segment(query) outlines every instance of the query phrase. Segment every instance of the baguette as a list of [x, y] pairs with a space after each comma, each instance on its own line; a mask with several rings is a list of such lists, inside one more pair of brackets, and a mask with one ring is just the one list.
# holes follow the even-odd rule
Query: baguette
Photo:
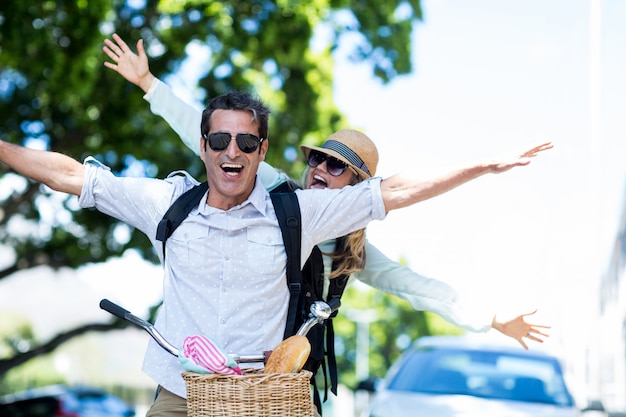
[[298, 335], [294, 335], [282, 341], [272, 352], [265, 366], [264, 373], [295, 373], [300, 372], [307, 360], [310, 354], [311, 348], [309, 341], [305, 336]]

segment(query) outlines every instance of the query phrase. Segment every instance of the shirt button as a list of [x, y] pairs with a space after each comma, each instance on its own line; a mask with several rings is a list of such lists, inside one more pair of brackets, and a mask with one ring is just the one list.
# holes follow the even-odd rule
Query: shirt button
[[221, 324], [225, 324], [226, 322], [226, 320], [225, 319], [221, 319], [220, 322]]

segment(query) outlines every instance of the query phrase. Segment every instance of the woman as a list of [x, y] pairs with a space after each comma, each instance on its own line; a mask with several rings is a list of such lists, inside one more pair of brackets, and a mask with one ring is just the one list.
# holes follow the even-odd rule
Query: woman
[[[319, 246], [324, 254], [325, 276], [325, 290], [330, 280], [342, 274], [350, 275], [348, 283], [358, 280], [378, 289], [405, 299], [417, 310], [425, 310], [435, 312], [451, 323], [471, 332], [487, 332], [491, 327], [518, 341], [524, 348], [529, 349], [524, 338], [541, 343], [547, 335], [542, 331], [550, 326], [528, 323], [526, 317], [535, 313], [534, 311], [504, 321], [494, 314], [478, 314], [462, 304], [456, 291], [444, 282], [424, 277], [388, 258], [365, 239], [365, 230], [359, 230], [339, 239], [325, 242]], [[191, 150], [200, 155], [199, 142], [201, 111], [186, 103], [172, 93], [171, 89], [151, 74], [141, 39], [137, 44], [137, 54], [131, 51], [127, 44], [114, 33], [113, 40], [105, 39], [104, 51], [115, 63], [105, 62], [105, 66], [114, 70], [146, 93], [144, 97], [150, 104], [152, 112], [163, 117]], [[309, 165], [304, 175], [304, 187], [309, 188], [339, 188], [362, 181], [375, 175], [378, 161], [378, 154], [375, 144], [365, 135], [355, 130], [342, 130], [332, 135], [321, 147], [306, 145], [301, 147]], [[257, 174], [269, 192], [289, 179], [287, 175], [262, 161]], [[332, 259], [339, 259], [339, 267], [331, 271]]]

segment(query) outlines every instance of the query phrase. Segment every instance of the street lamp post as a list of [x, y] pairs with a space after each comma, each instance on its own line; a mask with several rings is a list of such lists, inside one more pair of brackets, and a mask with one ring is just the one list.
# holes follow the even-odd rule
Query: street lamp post
[[[378, 313], [372, 309], [363, 310], [355, 309], [351, 309], [345, 312], [347, 318], [356, 323], [356, 350], [355, 373], [357, 382], [366, 381], [369, 377], [369, 328], [370, 324], [378, 319]], [[369, 393], [358, 390], [355, 394], [355, 408], [360, 408], [356, 410], [355, 416], [364, 407], [369, 403]]]

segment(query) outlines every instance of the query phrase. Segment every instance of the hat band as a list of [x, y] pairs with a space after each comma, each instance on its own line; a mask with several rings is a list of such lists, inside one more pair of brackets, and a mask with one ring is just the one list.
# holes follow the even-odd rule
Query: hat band
[[321, 148], [329, 149], [337, 152], [349, 161], [349, 163], [371, 176], [369, 170], [364, 162], [354, 151], [342, 143], [338, 141], [332, 140], [327, 140]]

